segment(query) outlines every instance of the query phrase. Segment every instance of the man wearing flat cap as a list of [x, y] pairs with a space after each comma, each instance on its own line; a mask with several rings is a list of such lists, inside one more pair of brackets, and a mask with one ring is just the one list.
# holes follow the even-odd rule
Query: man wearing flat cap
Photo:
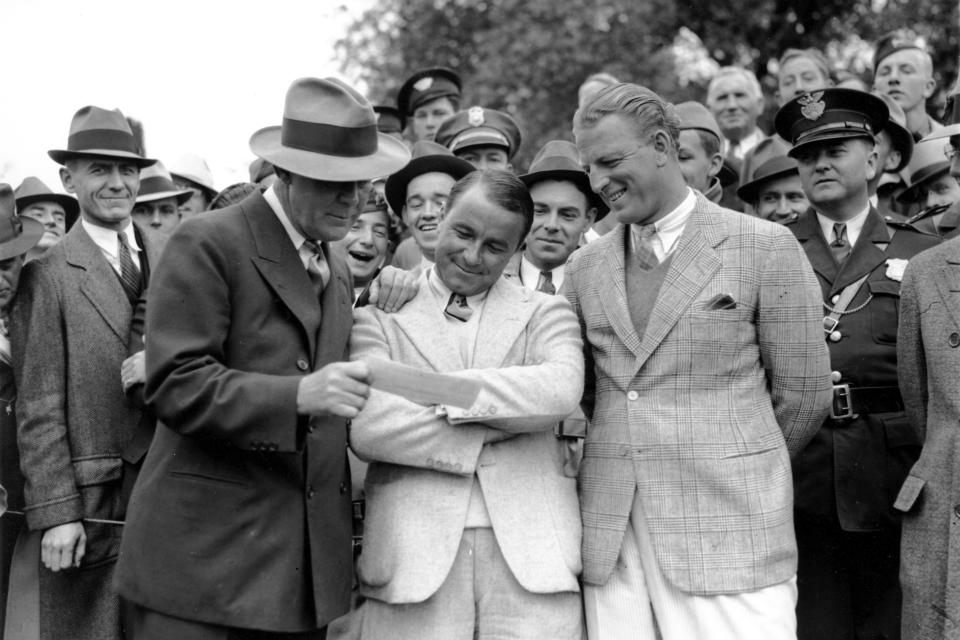
[[857, 90], [834, 88], [801, 95], [783, 106], [774, 119], [778, 133], [793, 144], [789, 155], [796, 159], [803, 187], [812, 207], [787, 225], [799, 240], [817, 276], [823, 301], [823, 333], [830, 355], [833, 397], [830, 415], [794, 462], [795, 520], [799, 553], [798, 584], [798, 634], [801, 639], [899, 637], [900, 588], [898, 583], [900, 522], [892, 507], [898, 491], [919, 450], [917, 435], [907, 423], [897, 382], [897, 316], [902, 272], [910, 257], [940, 241], [903, 224], [884, 220], [868, 200], [868, 183], [880, 169], [874, 136], [888, 125], [889, 110], [880, 98]]
[[699, 191], [712, 202], [719, 203], [724, 192], [719, 176], [724, 163], [720, 151], [723, 139], [714, 117], [706, 107], [698, 102], [689, 101], [675, 105], [680, 122], [679, 145], [679, 160], [687, 185]]
[[401, 216], [404, 223], [411, 231], [411, 237], [401, 242], [394, 257], [394, 265], [407, 270], [433, 264], [438, 234], [438, 226], [444, 215], [447, 198], [454, 183], [475, 169], [470, 163], [455, 156], [443, 146], [429, 140], [422, 140], [414, 144], [412, 159], [404, 168], [388, 177], [385, 186], [385, 197], [392, 210]]
[[932, 132], [942, 128], [942, 125], [929, 116], [926, 110], [926, 102], [933, 94], [936, 88], [932, 58], [918, 39], [908, 32], [896, 31], [883, 36], [877, 43], [874, 55], [874, 90], [890, 96], [900, 105], [906, 117], [906, 127], [915, 140], [919, 140]]
[[124, 396], [124, 386], [133, 382], [135, 366], [124, 373], [134, 308], [158, 262], [162, 238], [132, 223], [131, 214], [140, 184], [140, 169], [156, 162], [137, 153], [136, 141], [122, 112], [88, 105], [74, 114], [66, 148], [48, 152], [59, 165], [64, 188], [78, 197], [81, 217], [60, 243], [23, 268], [20, 294], [13, 308], [11, 341], [18, 389], [18, 438], [26, 485], [26, 519], [30, 530], [40, 533], [39, 608], [40, 638], [122, 638], [119, 600], [111, 586], [126, 511], [124, 481], [135, 461], [127, 450], [142, 410]]
[[66, 194], [55, 193], [40, 180], [33, 175], [24, 179], [22, 183], [16, 188], [15, 193], [17, 211], [20, 216], [36, 220], [44, 225], [44, 234], [40, 241], [27, 252], [26, 259], [31, 261], [62, 240], [64, 235], [73, 225], [79, 217], [79, 206], [76, 198]]
[[521, 144], [521, 132], [513, 118], [506, 113], [477, 106], [473, 106], [466, 110], [458, 112], [443, 122], [436, 134], [436, 141], [450, 150], [458, 157], [468, 161], [478, 169], [495, 169], [513, 171], [513, 166], [510, 162]]
[[441, 124], [459, 109], [462, 85], [459, 75], [451, 69], [444, 67], [435, 67], [418, 71], [405, 81], [398, 93], [397, 106], [400, 113], [409, 125], [412, 142], [424, 140], [433, 140]]
[[277, 179], [273, 186], [219, 211], [184, 221], [171, 237], [151, 288], [147, 317], [147, 397], [158, 417], [157, 431], [133, 494], [117, 582], [121, 594], [132, 602], [136, 638], [323, 638], [327, 624], [348, 611], [352, 579], [350, 473], [346, 460], [347, 421], [358, 413], [369, 392], [369, 372], [364, 362], [345, 363], [351, 325], [352, 279], [341, 248], [332, 244], [347, 235], [366, 199], [370, 179], [395, 172], [410, 160], [403, 142], [377, 131], [374, 109], [359, 93], [339, 80], [306, 78], [295, 81], [287, 92], [282, 125], [261, 129], [249, 139], [252, 152], [275, 167]]

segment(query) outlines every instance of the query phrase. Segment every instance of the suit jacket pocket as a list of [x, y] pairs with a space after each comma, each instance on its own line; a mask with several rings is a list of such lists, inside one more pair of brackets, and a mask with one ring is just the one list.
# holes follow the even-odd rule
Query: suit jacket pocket
[[904, 447], [921, 447], [922, 443], [919, 435], [916, 431], [910, 424], [904, 413], [893, 413], [889, 414], [882, 414], [879, 416], [884, 428], [886, 439], [887, 447], [893, 449]]

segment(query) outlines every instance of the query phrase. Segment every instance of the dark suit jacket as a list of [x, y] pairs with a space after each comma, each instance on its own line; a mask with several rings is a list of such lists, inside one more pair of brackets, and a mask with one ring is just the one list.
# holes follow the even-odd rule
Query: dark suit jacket
[[[123, 394], [120, 376], [121, 364], [126, 357], [132, 310], [115, 271], [80, 223], [69, 231], [62, 242], [24, 267], [12, 313], [11, 340], [17, 390], [18, 436], [22, 469], [25, 475], [26, 518], [30, 529], [39, 531], [85, 518], [124, 520], [125, 506], [121, 493], [122, 455], [141, 413]], [[41, 612], [49, 601], [55, 616], [42, 616], [41, 634], [48, 637], [99, 638], [119, 637], [119, 602], [110, 589], [111, 566], [119, 551], [121, 526], [86, 522], [87, 550], [79, 572], [40, 572]], [[148, 264], [157, 264], [162, 239], [148, 231], [138, 229]]]
[[[832, 369], [841, 373], [840, 382], [855, 387], [890, 387], [892, 394], [896, 395], [897, 375], [896, 346], [900, 283], [886, 276], [888, 258], [907, 259], [939, 242], [938, 238], [918, 232], [900, 223], [887, 223], [872, 209], [855, 246], [840, 269], [834, 260], [812, 209], [787, 225], [796, 235], [817, 275], [824, 300], [829, 302], [847, 286], [864, 275], [869, 274], [837, 327], [843, 338], [838, 342], [827, 341]], [[795, 505], [799, 516], [839, 520], [842, 529], [849, 531], [875, 531], [897, 523], [892, 506], [906, 474], [919, 452], [920, 441], [907, 423], [904, 411], [887, 411], [838, 424], [828, 421], [794, 463]], [[860, 311], [851, 311], [865, 304]]]
[[220, 625], [289, 632], [318, 628], [347, 611], [352, 568], [349, 470], [346, 461], [346, 423], [337, 417], [306, 419], [296, 414], [297, 388], [302, 375], [346, 357], [351, 324], [351, 279], [343, 254], [326, 246], [331, 276], [320, 303], [291, 240], [262, 196], [258, 192], [234, 206], [185, 221], [171, 237], [151, 283], [147, 313], [147, 397], [158, 417], [157, 431], [132, 497], [118, 572], [119, 593], [138, 604], [169, 615]]

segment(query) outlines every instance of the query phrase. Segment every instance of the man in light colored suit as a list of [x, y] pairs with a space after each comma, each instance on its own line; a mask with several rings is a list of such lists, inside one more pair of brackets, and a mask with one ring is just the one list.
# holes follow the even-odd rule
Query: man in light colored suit
[[473, 172], [454, 185], [440, 230], [435, 265], [421, 274], [418, 295], [396, 314], [357, 309], [351, 341], [351, 360], [386, 359], [479, 382], [481, 389], [472, 407], [426, 406], [374, 389], [351, 428], [350, 443], [356, 454], [371, 461], [366, 481], [367, 508], [364, 547], [357, 567], [364, 603], [362, 638], [468, 640], [489, 637], [580, 639], [583, 625], [577, 576], [580, 571], [580, 524], [574, 479], [563, 474], [563, 449], [552, 433], [556, 423], [572, 411], [583, 388], [583, 358], [576, 320], [564, 298], [530, 291], [499, 276], [530, 227], [533, 205], [523, 183], [506, 171]]
[[[162, 240], [131, 222], [131, 213], [139, 188], [139, 169], [155, 162], [137, 154], [135, 139], [122, 113], [90, 106], [80, 109], [72, 120], [67, 148], [48, 152], [61, 165], [60, 174], [65, 189], [78, 197], [81, 221], [73, 226], [62, 241], [23, 268], [20, 293], [12, 312], [11, 340], [18, 393], [18, 439], [25, 478], [26, 518], [30, 530], [41, 534], [39, 561], [39, 637], [44, 638], [110, 639], [122, 637], [119, 600], [110, 585], [118, 555], [126, 507], [123, 485], [137, 462], [129, 448], [141, 409], [124, 395], [124, 383], [135, 381], [134, 366], [124, 373], [134, 306], [158, 261]], [[142, 362], [142, 351], [132, 360]]]
[[671, 105], [646, 88], [623, 83], [601, 91], [574, 115], [574, 133], [584, 168], [620, 223], [612, 232], [574, 253], [566, 269], [566, 294], [578, 314], [588, 357], [584, 409], [590, 421], [580, 473], [586, 620], [590, 638], [739, 639], [794, 638], [797, 554], [793, 528], [790, 459], [809, 439], [827, 411], [830, 387], [816, 279], [797, 242], [784, 227], [718, 207], [687, 187], [677, 159], [678, 119]]

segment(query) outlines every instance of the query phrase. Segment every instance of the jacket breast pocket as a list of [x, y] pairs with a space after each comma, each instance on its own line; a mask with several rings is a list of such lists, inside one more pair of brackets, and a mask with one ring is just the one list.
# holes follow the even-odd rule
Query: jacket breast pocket
[[868, 281], [867, 286], [870, 294], [873, 298], [868, 307], [871, 319], [871, 329], [874, 341], [880, 344], [892, 345], [896, 343], [899, 310], [900, 288], [900, 283], [889, 279], [877, 281]]

